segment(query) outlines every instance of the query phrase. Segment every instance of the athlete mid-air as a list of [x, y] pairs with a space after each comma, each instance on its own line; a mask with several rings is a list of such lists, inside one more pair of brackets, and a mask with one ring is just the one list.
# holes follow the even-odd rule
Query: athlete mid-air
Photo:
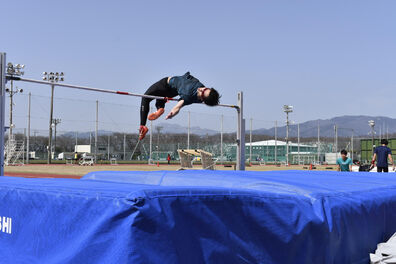
[[[196, 78], [188, 72], [181, 76], [166, 77], [155, 83], [145, 92], [145, 95], [151, 95], [171, 98], [179, 95], [179, 100], [166, 117], [166, 119], [172, 118], [179, 113], [180, 109], [184, 106], [196, 103], [204, 103], [209, 106], [215, 106], [219, 104], [220, 94], [213, 88], [207, 88]], [[164, 112], [166, 100], [158, 99], [156, 101], [156, 112], [148, 114], [150, 107], [150, 102], [154, 99], [148, 98], [142, 98], [140, 113], [141, 122], [140, 120], [139, 140], [143, 139], [148, 131], [146, 126], [147, 116], [149, 120], [155, 120], [161, 116]]]

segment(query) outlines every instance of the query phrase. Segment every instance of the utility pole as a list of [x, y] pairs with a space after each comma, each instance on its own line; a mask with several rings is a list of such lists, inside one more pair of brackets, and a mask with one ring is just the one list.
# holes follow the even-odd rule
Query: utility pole
[[223, 164], [223, 115], [221, 115], [221, 130], [220, 139], [221, 143], [220, 147], [221, 159], [221, 164]]
[[157, 134], [157, 160], [159, 163], [159, 147], [160, 137], [160, 133], [163, 128], [162, 126], [156, 126]]
[[354, 129], [352, 129], [351, 144], [351, 158], [353, 162], [354, 156]]
[[274, 159], [276, 166], [277, 164], [277, 121], [275, 121], [275, 144]]
[[187, 149], [190, 149], [190, 111], [188, 111], [188, 124], [187, 139]]
[[98, 108], [99, 104], [97, 99], [96, 101], [96, 114], [95, 131], [95, 164], [97, 161], [97, 157], [98, 141]]
[[298, 165], [300, 165], [300, 123], [297, 124], [298, 141]]
[[[154, 122], [150, 121], [150, 129], [149, 133], [150, 131], [149, 137], [150, 135], [149, 139], [150, 143], [150, 151], [149, 164], [153, 161], [152, 158], [153, 158], [152, 155], [152, 138], [153, 140], [152, 133], [152, 128], [153, 130], [152, 123]], [[150, 108], [150, 113], [151, 111], [151, 106]]]
[[318, 145], [317, 150], [318, 164], [320, 164], [320, 124], [318, 120]]
[[49, 128], [48, 149], [48, 158], [47, 163], [51, 165], [52, 157], [52, 131], [53, 111], [53, 105], [54, 95], [55, 83], [61, 82], [64, 81], [64, 74], [63, 72], [57, 73], [59, 72], [52, 72], [48, 73], [43, 71], [43, 75], [42, 79], [51, 83], [51, 100], [50, 111]]
[[126, 135], [124, 132], [123, 143], [123, 160], [126, 160]]
[[[252, 161], [252, 126], [253, 120], [254, 119], [250, 118], [250, 164]], [[268, 144], [267, 147], [268, 149]], [[268, 156], [267, 159], [268, 161]]]
[[108, 151], [108, 156], [107, 154], [109, 162], [110, 160], [110, 133], [108, 136], [108, 149], [107, 147]]
[[31, 121], [30, 123], [31, 115], [31, 94], [29, 91], [28, 100], [28, 116], [27, 133], [27, 138], [26, 155], [26, 163], [29, 164], [30, 154], [29, 156], [30, 148], [30, 137]]
[[334, 148], [334, 152], [337, 153], [338, 153], [338, 128], [337, 123], [335, 126], [334, 124], [335, 139]]

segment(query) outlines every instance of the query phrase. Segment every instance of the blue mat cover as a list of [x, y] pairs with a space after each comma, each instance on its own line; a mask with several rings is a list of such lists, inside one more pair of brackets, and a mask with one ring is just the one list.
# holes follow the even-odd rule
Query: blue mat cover
[[162, 263], [228, 263], [369, 263], [369, 253], [375, 250], [377, 243], [387, 240], [396, 230], [396, 175], [392, 174], [291, 171], [266, 172], [212, 171], [112, 172], [89, 172], [83, 180], [61, 179], [29, 179], [13, 177], [0, 177], [0, 263]]

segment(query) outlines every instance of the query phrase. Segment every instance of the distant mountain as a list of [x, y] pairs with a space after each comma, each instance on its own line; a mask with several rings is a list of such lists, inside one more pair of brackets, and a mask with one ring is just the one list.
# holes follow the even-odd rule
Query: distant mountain
[[[79, 138], [89, 138], [91, 133], [92, 139], [95, 135], [95, 131], [91, 131], [93, 132], [77, 132], [78, 139]], [[66, 136], [70, 137], [74, 137], [76, 136], [76, 132], [70, 131], [71, 132], [58, 133], [58, 135]], [[103, 130], [98, 130], [98, 136], [106, 135], [110, 135], [114, 133], [115, 132]]]
[[[159, 123], [161, 124], [157, 125], [162, 127], [161, 133], [187, 133], [187, 127], [176, 124], [163, 123]], [[201, 136], [209, 135], [214, 135], [220, 133], [219, 131], [211, 130], [212, 129], [207, 129], [196, 126], [192, 126], [191, 128], [190, 126], [190, 133], [193, 134]], [[156, 131], [154, 124], [153, 126], [153, 130]]]
[[[338, 129], [338, 137], [351, 137], [353, 128], [354, 136], [369, 137], [371, 129], [367, 122], [370, 120], [375, 120], [375, 129], [376, 135], [379, 135], [380, 131], [385, 134], [388, 128], [389, 133], [393, 133], [396, 132], [396, 119], [380, 116], [342, 116], [329, 119], [321, 119], [309, 121], [300, 124], [300, 137], [317, 137], [318, 133], [318, 123], [320, 127], [320, 137], [334, 137], [335, 132], [334, 129], [334, 125], [337, 125]], [[261, 134], [273, 136], [275, 131], [275, 127], [268, 129], [259, 129], [253, 130], [252, 134]], [[277, 128], [278, 138], [284, 138], [286, 135], [286, 126], [281, 126]], [[297, 124], [292, 124], [289, 129], [290, 137], [297, 137]]]

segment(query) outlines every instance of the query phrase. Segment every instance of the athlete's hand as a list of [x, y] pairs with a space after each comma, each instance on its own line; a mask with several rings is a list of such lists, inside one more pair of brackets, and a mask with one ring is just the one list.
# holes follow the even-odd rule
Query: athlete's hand
[[173, 111], [171, 111], [166, 117], [165, 119], [168, 120], [166, 119], [170, 119], [175, 115]]

